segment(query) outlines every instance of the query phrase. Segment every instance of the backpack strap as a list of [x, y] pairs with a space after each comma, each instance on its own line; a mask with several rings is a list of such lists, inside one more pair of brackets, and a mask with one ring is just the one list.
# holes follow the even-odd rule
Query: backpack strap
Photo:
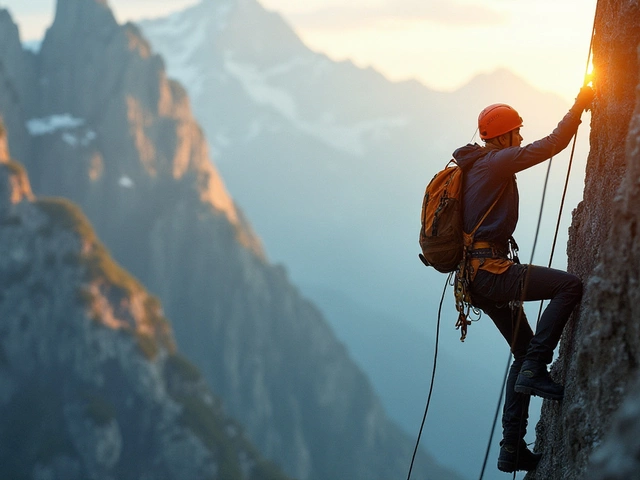
[[492, 204], [469, 234], [463, 232], [465, 247], [472, 245], [474, 236], [476, 232], [497, 204], [500, 199], [505, 191], [508, 183], [505, 183], [502, 188], [499, 194], [496, 198]]

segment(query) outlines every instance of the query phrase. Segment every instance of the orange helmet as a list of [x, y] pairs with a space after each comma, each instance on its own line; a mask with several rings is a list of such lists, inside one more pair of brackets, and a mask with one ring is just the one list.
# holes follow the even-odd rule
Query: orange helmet
[[485, 140], [497, 137], [522, 126], [523, 122], [517, 111], [507, 104], [498, 103], [487, 106], [479, 115], [478, 120], [478, 126], [481, 139]]

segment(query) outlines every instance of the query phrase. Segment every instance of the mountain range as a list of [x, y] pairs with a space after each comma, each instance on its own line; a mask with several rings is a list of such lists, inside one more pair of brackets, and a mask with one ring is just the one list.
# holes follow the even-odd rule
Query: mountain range
[[[318, 425], [273, 420], [279, 415], [317, 417], [321, 407], [306, 405], [311, 387], [302, 372], [290, 386], [280, 387], [268, 370], [304, 358], [296, 348], [276, 359], [271, 353], [282, 349], [281, 332], [275, 318], [309, 318], [298, 331], [285, 321], [289, 344], [313, 345], [316, 337], [338, 339], [330, 361], [348, 365], [349, 375], [325, 371], [324, 376], [341, 385], [364, 383], [359, 399], [380, 396], [370, 407], [382, 425], [389, 425], [382, 407], [403, 429], [404, 460], [394, 468], [402, 472], [422, 415], [432, 363], [437, 304], [443, 280], [417, 262], [417, 216], [425, 183], [447, 160], [452, 149], [473, 137], [475, 112], [494, 100], [514, 103], [525, 118], [527, 140], [546, 134], [568, 106], [560, 98], [539, 92], [505, 70], [481, 76], [451, 95], [432, 91], [417, 82], [391, 83], [373, 69], [359, 69], [349, 62], [335, 62], [306, 48], [282, 18], [251, 0], [206, 0], [192, 8], [167, 18], [116, 28], [109, 13], [94, 19], [96, 9], [59, 1], [56, 19], [39, 51], [20, 49], [17, 29], [5, 11], [0, 37], [0, 109], [9, 130], [12, 155], [24, 162], [37, 194], [66, 196], [80, 205], [115, 258], [162, 300], [181, 348], [266, 456], [284, 465], [288, 474], [313, 478], [327, 451], [316, 436]], [[452, 312], [446, 312], [434, 401], [423, 442], [439, 461], [473, 479], [481, 462], [508, 351], [487, 320], [473, 326], [467, 344], [458, 343]], [[544, 174], [539, 169], [523, 182], [522, 246], [527, 249], [540, 194], [534, 185]], [[469, 461], [461, 464], [457, 447], [465, 442]], [[379, 446], [363, 448], [356, 458], [365, 458]], [[300, 372], [316, 371], [318, 366], [300, 366]], [[559, 180], [552, 180], [555, 196], [560, 194]], [[288, 397], [293, 409], [277, 404]], [[357, 466], [362, 473], [377, 466]], [[198, 124], [189, 116], [192, 105]]]
[[[209, 155], [203, 131], [191, 114], [189, 96], [179, 84], [167, 79], [162, 58], [156, 55], [135, 25], [118, 25], [105, 0], [58, 0], [55, 19], [37, 53], [21, 48], [18, 30], [6, 10], [0, 10], [0, 112], [5, 120], [12, 156], [24, 165], [36, 197], [64, 197], [81, 208], [111, 256], [162, 302], [164, 314], [170, 321], [177, 348], [189, 362], [179, 362], [180, 369], [192, 363], [208, 388], [220, 397], [229, 416], [236, 419], [262, 455], [281, 467], [286, 474], [301, 479], [349, 478], [354, 479], [396, 478], [405, 474], [415, 441], [389, 419], [365, 374], [358, 368], [319, 311], [290, 281], [284, 268], [270, 263], [257, 235], [228, 192]], [[417, 456], [416, 475], [455, 479], [459, 476], [422, 451]], [[67, 464], [58, 454], [45, 457], [45, 466], [55, 478], [64, 478]], [[118, 477], [119, 469], [129, 468], [117, 458], [103, 472], [104, 478]], [[188, 384], [180, 385], [177, 395], [186, 395], [186, 402], [198, 400]], [[127, 395], [126, 386], [108, 384], [109, 399], [118, 394]], [[1, 336], [3, 348], [16, 348], [14, 337]], [[65, 318], [63, 309], [51, 319], [53, 328]], [[55, 414], [64, 410], [76, 393], [73, 389]], [[47, 439], [47, 434], [25, 426], [25, 432]], [[124, 308], [127, 298], [113, 297], [116, 308]], [[191, 429], [206, 428], [209, 413]], [[145, 465], [152, 460], [141, 452], [137, 462]], [[130, 478], [146, 478], [147, 473], [134, 471]], [[143, 417], [152, 414], [143, 409], [138, 414]], [[5, 404], [16, 398], [7, 394]], [[143, 335], [143, 346], [151, 347]], [[63, 434], [72, 438], [73, 429]]]

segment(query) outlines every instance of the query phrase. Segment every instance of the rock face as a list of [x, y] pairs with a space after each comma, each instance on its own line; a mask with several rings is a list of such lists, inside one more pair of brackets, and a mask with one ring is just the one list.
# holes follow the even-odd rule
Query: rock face
[[[151, 260], [145, 255], [151, 224], [164, 208], [170, 208], [184, 198], [204, 205], [230, 225], [237, 240], [260, 256], [259, 242], [229, 196], [219, 175], [209, 160], [206, 141], [191, 115], [188, 97], [179, 85], [166, 79], [161, 58], [151, 54], [150, 47], [133, 25], [119, 26], [105, 2], [62, 0], [58, 2], [55, 20], [43, 43], [38, 63], [40, 75], [38, 117], [27, 122], [35, 141], [26, 165], [35, 191], [67, 195], [78, 201], [89, 218], [100, 217], [95, 223], [97, 230], [118, 259], [124, 257], [124, 252], [138, 252], [130, 256], [136, 265], [126, 265], [142, 278], [141, 271]], [[61, 166], [58, 159], [62, 156], [74, 159]]]
[[24, 158], [28, 155], [29, 141], [26, 126], [26, 121], [32, 114], [34, 105], [37, 101], [37, 95], [34, 95], [36, 84], [36, 63], [34, 55], [23, 50], [21, 45], [17, 27], [6, 10], [0, 8], [0, 89], [3, 93], [0, 97], [0, 111], [3, 115], [7, 130], [11, 132], [13, 155], [17, 158]]
[[[640, 43], [640, 6], [636, 0], [599, 0], [593, 54], [597, 97], [592, 119], [591, 144], [583, 201], [574, 213], [569, 245], [569, 269], [583, 278], [585, 293], [579, 313], [566, 327], [560, 350], [560, 359], [554, 366], [555, 374], [564, 380], [566, 388], [565, 399], [560, 405], [545, 401], [541, 423], [537, 429], [540, 447], [545, 455], [535, 474], [529, 474], [526, 478], [547, 479], [585, 479], [590, 472], [592, 478], [612, 479], [637, 478], [640, 473], [637, 462], [638, 444], [626, 440], [639, 434], [637, 405], [640, 397], [630, 389], [638, 377], [640, 298], [639, 272], [640, 258], [640, 238], [638, 231], [640, 216], [640, 105], [637, 96], [640, 74], [638, 47]], [[591, 464], [592, 453], [603, 441], [624, 398], [630, 395], [627, 406], [620, 410], [621, 417], [611, 434], [609, 443], [595, 456], [597, 467]]]
[[[161, 59], [153, 53], [134, 25], [118, 26], [104, 1], [59, 0], [55, 19], [36, 58], [35, 105], [19, 112], [25, 119], [29, 136], [21, 135], [22, 125], [7, 125], [11, 141], [16, 138], [36, 194], [62, 196], [77, 201], [116, 260], [134, 274], [149, 290], [160, 297], [173, 326], [178, 347], [203, 373], [205, 379], [265, 456], [281, 465], [286, 472], [302, 480], [337, 478], [374, 480], [405, 476], [414, 443], [389, 421], [364, 374], [354, 364], [317, 309], [300, 295], [282, 268], [268, 264], [259, 241], [226, 190], [209, 158], [202, 132], [191, 116], [188, 98], [179, 84], [167, 80]], [[419, 454], [416, 475], [454, 479], [458, 476], [437, 466], [430, 456]]]
[[34, 199], [24, 168], [4, 158], [0, 166], [0, 278], [3, 286], [0, 302], [0, 444], [0, 476], [6, 478], [79, 480], [84, 479], [198, 479], [225, 478], [274, 480], [286, 478], [275, 468], [261, 459], [241, 433], [238, 425], [223, 414], [219, 400], [212, 395], [196, 368], [177, 353], [172, 333], [158, 300], [112, 260], [77, 207], [65, 199]]

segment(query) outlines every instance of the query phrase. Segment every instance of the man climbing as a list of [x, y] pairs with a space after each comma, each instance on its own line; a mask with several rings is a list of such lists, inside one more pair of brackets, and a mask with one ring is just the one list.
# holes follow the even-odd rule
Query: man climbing
[[[573, 106], [560, 122], [552, 134], [523, 147], [520, 131], [522, 119], [513, 107], [503, 104], [490, 105], [481, 112], [478, 119], [479, 132], [486, 145], [469, 144], [456, 150], [453, 157], [464, 172], [463, 203], [463, 231], [470, 232], [496, 201], [495, 205], [475, 233], [467, 269], [470, 273], [469, 291], [472, 304], [486, 313], [493, 321], [510, 346], [514, 359], [507, 378], [505, 402], [502, 421], [504, 431], [497, 467], [502, 471], [531, 470], [535, 468], [542, 455], [530, 452], [524, 440], [527, 424], [530, 394], [557, 401], [563, 398], [564, 387], [551, 379], [547, 369], [568, 318], [581, 297], [582, 285], [579, 278], [563, 271], [537, 266], [520, 264], [509, 254], [515, 244], [512, 237], [518, 220], [519, 198], [515, 174], [544, 161], [565, 149], [577, 130], [582, 112], [590, 108], [595, 94], [590, 87], [582, 87]], [[551, 300], [537, 326], [534, 334], [520, 306], [522, 301], [538, 301], [545, 299]]]

